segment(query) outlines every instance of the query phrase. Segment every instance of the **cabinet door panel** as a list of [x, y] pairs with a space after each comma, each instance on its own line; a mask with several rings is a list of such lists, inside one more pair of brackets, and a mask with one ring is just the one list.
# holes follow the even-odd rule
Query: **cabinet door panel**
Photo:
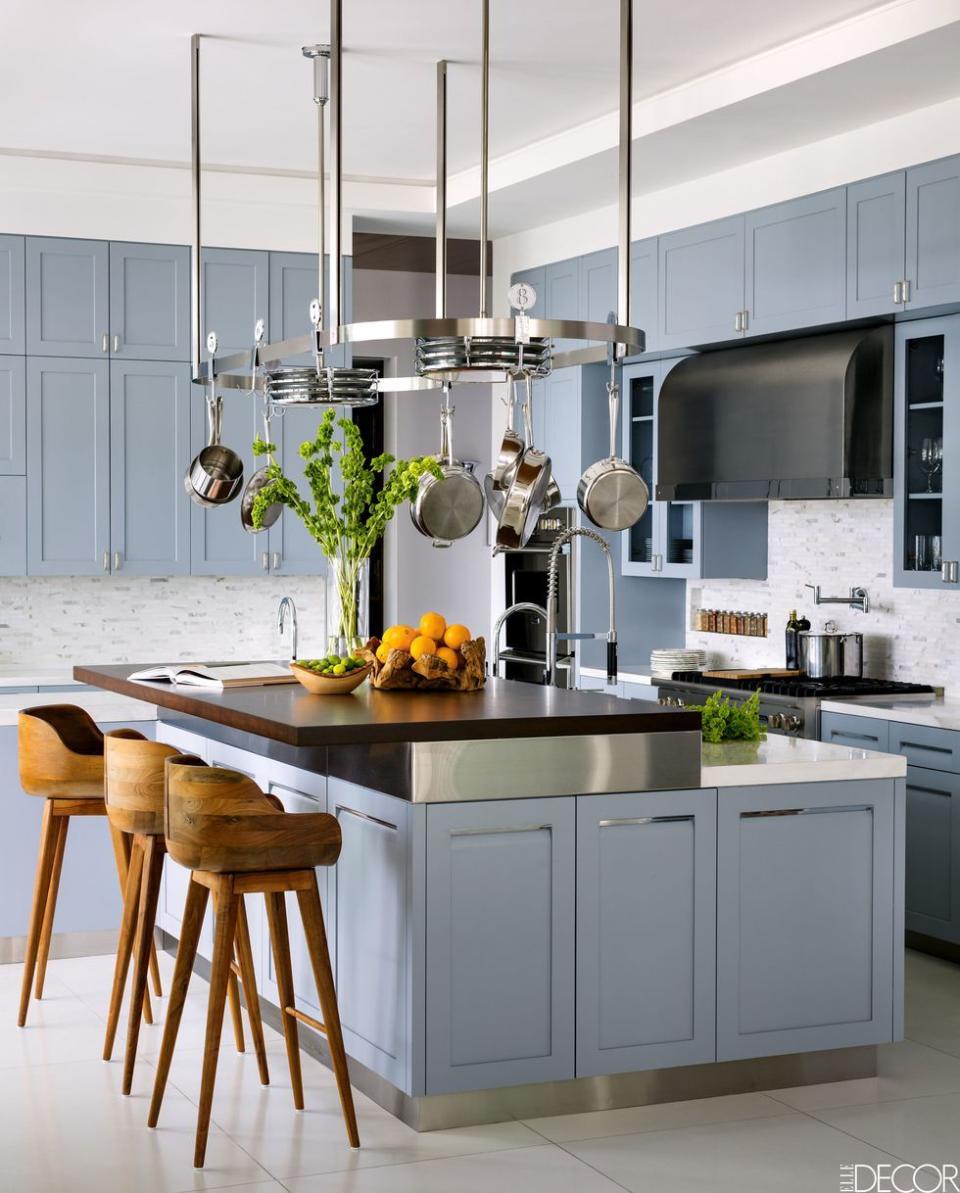
[[909, 766], [906, 789], [906, 929], [954, 943], [960, 943], [960, 775]]
[[24, 237], [0, 234], [0, 354], [22, 354], [25, 350], [25, 284]]
[[861, 749], [887, 752], [889, 747], [889, 723], [882, 720], [823, 711], [820, 716], [820, 741]]
[[[294, 575], [325, 575], [325, 559], [319, 545], [312, 537], [302, 522], [291, 510], [284, 508], [279, 520], [270, 530], [271, 569], [275, 574]], [[323, 408], [287, 409], [281, 418], [273, 423], [271, 429], [273, 441], [279, 447], [279, 458], [287, 475], [296, 482], [304, 498], [313, 506], [313, 501], [309, 486], [304, 476], [304, 461], [299, 453], [300, 443], [314, 438], [323, 414]]]
[[717, 1059], [722, 1060], [890, 1041], [894, 1030], [894, 884], [890, 860], [894, 855], [894, 781], [726, 788], [718, 805], [717, 916], [718, 920]]
[[113, 361], [111, 365], [111, 547], [114, 569], [120, 568], [132, 575], [163, 575], [190, 573], [190, 503], [181, 481], [190, 460], [190, 368], [188, 364]]
[[905, 724], [894, 722], [890, 724], [889, 747], [891, 753], [901, 754], [906, 757], [910, 765], [953, 773], [960, 773], [960, 732], [931, 726]]
[[26, 479], [21, 476], [0, 476], [0, 576], [26, 576]]
[[906, 175], [901, 171], [853, 184], [847, 188], [847, 319], [896, 312], [902, 304], [896, 302], [894, 288], [904, 277], [906, 233]]
[[553, 373], [544, 380], [541, 388], [543, 425], [544, 429], [541, 444], [551, 460], [553, 475], [565, 500], [575, 500], [581, 471], [580, 404], [581, 370], [577, 368], [566, 368]]
[[569, 1078], [574, 1075], [574, 891], [575, 811], [573, 798], [500, 801], [482, 804], [430, 805], [427, 818], [427, 1021], [429, 1028], [426, 1057], [428, 1094]]
[[[544, 317], [551, 319], [578, 319], [582, 316], [580, 258], [574, 258], [548, 265], [545, 272], [545, 288]], [[560, 352], [582, 346], [578, 341], [558, 339], [554, 343], [555, 351]]]
[[716, 791], [702, 791], [584, 797], [577, 800], [577, 1076], [585, 1076], [715, 1061], [715, 933]]
[[588, 254], [580, 259], [580, 286], [581, 294], [580, 317], [588, 321], [605, 323], [610, 313], [617, 315], [617, 286], [618, 252], [615, 247]]
[[23, 475], [26, 465], [26, 363], [24, 357], [0, 356], [0, 475]]
[[[270, 340], [276, 342], [307, 334], [312, 328], [309, 313], [310, 304], [317, 295], [318, 289], [317, 259], [315, 254], [283, 253], [270, 253], [269, 273]], [[304, 353], [284, 360], [285, 365], [312, 364], [313, 353]]]
[[126, 359], [189, 362], [191, 353], [190, 328], [190, 250], [187, 246], [112, 242], [110, 246], [110, 327], [112, 356]]
[[26, 242], [27, 352], [32, 355], [84, 357], [103, 357], [108, 349], [103, 346], [109, 330], [109, 256], [107, 242], [29, 237]]
[[908, 169], [906, 177], [906, 277], [911, 287], [908, 309], [960, 300], [960, 156]]
[[257, 319], [268, 320], [268, 253], [258, 251], [212, 248], [203, 250], [203, 311], [202, 356], [207, 359], [206, 338], [209, 331], [216, 331], [218, 338], [218, 354], [251, 349], [254, 340]]
[[30, 574], [77, 575], [102, 574], [109, 566], [109, 368], [107, 360], [33, 358], [28, 361], [28, 569]]
[[746, 214], [746, 303], [749, 334], [762, 334], [840, 321], [845, 318], [845, 249], [846, 193], [843, 187], [754, 211]]
[[631, 286], [630, 323], [644, 330], [646, 337], [646, 350], [651, 351], [659, 347], [658, 332], [658, 238], [652, 237], [633, 243], [631, 251]]
[[744, 216], [733, 217], [664, 235], [659, 238], [659, 348], [681, 348], [739, 338], [735, 317], [744, 305]]

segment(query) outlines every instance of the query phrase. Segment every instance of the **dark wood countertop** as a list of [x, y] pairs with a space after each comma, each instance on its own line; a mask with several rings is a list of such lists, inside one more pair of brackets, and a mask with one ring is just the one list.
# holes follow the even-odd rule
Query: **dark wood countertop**
[[589, 692], [569, 691], [501, 679], [490, 679], [483, 691], [472, 693], [381, 692], [365, 684], [348, 696], [312, 696], [299, 684], [236, 688], [217, 693], [167, 683], [132, 681], [127, 676], [151, 664], [75, 666], [75, 680], [295, 747], [494, 739], [698, 730], [700, 714], [662, 708], [650, 702], [627, 700]]

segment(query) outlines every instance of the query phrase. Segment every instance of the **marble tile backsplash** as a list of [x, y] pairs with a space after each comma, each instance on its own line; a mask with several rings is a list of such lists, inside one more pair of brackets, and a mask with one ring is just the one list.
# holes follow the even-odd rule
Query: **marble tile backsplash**
[[[960, 590], [904, 590], [893, 586], [893, 501], [842, 501], [774, 502], [769, 506], [768, 580], [691, 581], [687, 587], [687, 645], [706, 649], [711, 665], [756, 667], [784, 665], [783, 631], [791, 608], [805, 612], [816, 630], [832, 618], [842, 630], [864, 632], [864, 673], [869, 676], [928, 683], [945, 688], [950, 696], [960, 695]], [[769, 615], [770, 636], [760, 639], [699, 633], [692, 629], [699, 608], [766, 611]], [[842, 605], [814, 607], [807, 583], [819, 584], [823, 595], [842, 595], [858, 584], [868, 590], [871, 608], [866, 615]]]
[[298, 609], [300, 655], [321, 653], [324, 645], [324, 582], [323, 578], [239, 577], [198, 577], [155, 578], [109, 576], [101, 577], [37, 577], [0, 579], [0, 663], [30, 664], [100, 662], [147, 662], [233, 660], [285, 657], [290, 640], [282, 641], [277, 631], [277, 606], [282, 595], [291, 595]]

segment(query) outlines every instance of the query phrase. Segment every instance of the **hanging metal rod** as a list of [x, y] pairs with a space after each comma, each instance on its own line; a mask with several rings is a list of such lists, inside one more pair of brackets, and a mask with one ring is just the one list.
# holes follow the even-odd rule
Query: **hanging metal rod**
[[435, 277], [435, 313], [437, 318], [442, 318], [446, 315], [447, 264], [446, 208], [447, 204], [447, 167], [446, 162], [447, 140], [447, 61], [437, 61], [436, 85], [437, 89], [436, 140], [436, 223], [435, 230], [436, 252]]
[[330, 56], [330, 46], [320, 44], [301, 48], [303, 56], [313, 62], [313, 98], [317, 108], [317, 157], [318, 203], [317, 226], [318, 264], [318, 296], [325, 325], [326, 316], [325, 289], [325, 150], [325, 108], [329, 98], [329, 85], [328, 68]]
[[324, 327], [329, 333], [331, 346], [339, 342], [339, 325], [343, 308], [342, 300], [341, 236], [342, 200], [342, 0], [330, 0], [330, 253], [330, 290]]
[[[619, 147], [619, 217], [617, 318], [622, 325], [629, 325], [631, 254], [631, 187], [632, 165], [632, 75], [633, 53], [633, 0], [620, 0], [620, 37], [619, 56], [620, 78]], [[623, 350], [618, 348], [617, 355], [623, 355]]]
[[201, 192], [200, 179], [201, 161], [200, 128], [200, 34], [194, 34], [191, 38], [191, 163], [192, 207], [191, 274], [191, 356], [193, 381], [200, 379], [202, 323], [202, 273], [200, 256], [201, 246]]
[[480, 191], [480, 318], [489, 317], [488, 284], [488, 202], [489, 180], [489, 0], [482, 0], [481, 64], [481, 168]]

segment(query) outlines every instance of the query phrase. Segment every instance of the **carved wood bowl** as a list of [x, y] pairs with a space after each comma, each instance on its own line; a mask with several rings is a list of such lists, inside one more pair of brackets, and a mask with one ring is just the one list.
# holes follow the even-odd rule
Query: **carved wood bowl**
[[363, 667], [341, 676], [331, 677], [322, 676], [313, 671], [294, 662], [289, 663], [291, 671], [300, 684], [313, 694], [324, 695], [343, 695], [350, 694], [360, 686], [370, 673], [373, 665], [369, 662]]
[[370, 679], [371, 686], [379, 690], [456, 691], [465, 692], [481, 690], [485, 683], [485, 640], [480, 637], [464, 643], [460, 650], [464, 663], [455, 671], [450, 671], [442, 660], [434, 656], [423, 656], [416, 661], [407, 652], [396, 649], [391, 651], [385, 664], [379, 660], [375, 653], [379, 640], [375, 638], [369, 641], [365, 649], [357, 652], [357, 656], [370, 660], [373, 669]]

